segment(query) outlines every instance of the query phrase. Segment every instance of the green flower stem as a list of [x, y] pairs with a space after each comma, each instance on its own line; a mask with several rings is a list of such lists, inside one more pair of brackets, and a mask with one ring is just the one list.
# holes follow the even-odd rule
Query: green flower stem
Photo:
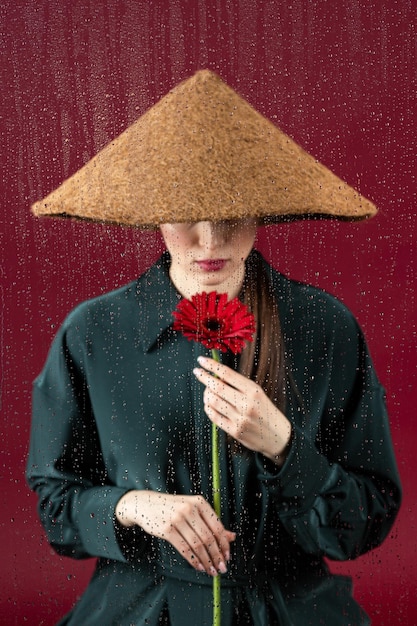
[[[213, 496], [214, 510], [219, 519], [221, 515], [220, 480], [220, 469], [219, 446], [219, 435], [217, 426], [212, 422], [212, 472], [213, 476], [212, 480]], [[221, 626], [221, 590], [220, 592], [221, 582], [220, 575], [218, 575], [213, 578], [213, 626]], [[220, 355], [218, 349], [212, 349], [211, 352], [213, 360], [220, 363]]]

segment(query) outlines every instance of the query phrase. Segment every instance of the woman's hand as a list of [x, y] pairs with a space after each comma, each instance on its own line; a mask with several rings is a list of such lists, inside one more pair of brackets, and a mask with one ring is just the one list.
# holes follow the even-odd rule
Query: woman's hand
[[283, 414], [272, 402], [259, 385], [223, 364], [217, 362], [209, 358], [199, 357], [198, 361], [202, 368], [195, 368], [194, 373], [198, 380], [205, 385], [204, 398], [204, 405], [205, 411], [210, 420], [236, 440], [249, 449], [260, 453], [279, 465], [283, 464], [291, 436], [291, 424]]
[[172, 544], [181, 555], [198, 571], [204, 571], [213, 576], [227, 571], [226, 563], [230, 558], [230, 542], [234, 540], [236, 536], [233, 532], [226, 530], [211, 507], [202, 496], [171, 495], [153, 491], [143, 490], [135, 490], [125, 493], [116, 505], [115, 513], [118, 521], [124, 526], [130, 526], [137, 525], [143, 528], [147, 533], [165, 540]]

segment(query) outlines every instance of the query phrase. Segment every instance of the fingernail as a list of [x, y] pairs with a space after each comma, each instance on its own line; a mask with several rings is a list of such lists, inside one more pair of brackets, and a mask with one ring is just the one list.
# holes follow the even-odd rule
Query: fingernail
[[197, 359], [197, 360], [200, 364], [204, 364], [206, 362], [206, 358], [202, 356], [199, 356]]
[[230, 552], [228, 551], [226, 551], [225, 556], [226, 561], [229, 561], [230, 559]]
[[197, 569], [201, 572], [205, 572], [205, 570], [204, 566], [200, 563], [197, 565]]
[[214, 577], [218, 575], [218, 573], [213, 566], [211, 566], [208, 571], [209, 574]]
[[220, 562], [218, 567], [218, 571], [223, 574], [225, 574], [227, 572], [227, 568], [224, 562]]

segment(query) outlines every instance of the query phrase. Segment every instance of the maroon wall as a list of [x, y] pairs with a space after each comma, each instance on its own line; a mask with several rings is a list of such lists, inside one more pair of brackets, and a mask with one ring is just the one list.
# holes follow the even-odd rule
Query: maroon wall
[[4, 104], [1, 124], [3, 269], [1, 275], [1, 381], [2, 425], [1, 478], [1, 624], [52, 624], [69, 607], [86, 584], [93, 562], [79, 563], [56, 557], [48, 547], [36, 516], [34, 496], [28, 492], [24, 479], [30, 417], [31, 382], [42, 366], [53, 335], [66, 313], [81, 300], [127, 282], [149, 265], [162, 248], [158, 236], [111, 227], [35, 220], [29, 215], [29, 203], [46, 195], [179, 81], [205, 66], [219, 72], [227, 82], [325, 164], [376, 202], [381, 211], [376, 219], [364, 224], [310, 223], [274, 227], [261, 235], [259, 246], [276, 267], [294, 277], [317, 284], [336, 294], [354, 311], [366, 333], [379, 374], [387, 390], [393, 435], [405, 490], [404, 505], [392, 535], [381, 548], [351, 564], [336, 566], [355, 575], [357, 596], [374, 619], [374, 626], [417, 623], [416, 576], [416, 487], [417, 455], [415, 451], [416, 363], [416, 302], [414, 292], [416, 260], [416, 27], [416, 0], [325, 1], [205, 0], [102, 0], [8, 0], [1, 2], [1, 93]]

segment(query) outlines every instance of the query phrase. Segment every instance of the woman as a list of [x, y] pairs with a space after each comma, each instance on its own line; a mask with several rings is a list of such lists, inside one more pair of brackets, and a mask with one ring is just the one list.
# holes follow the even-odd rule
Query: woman
[[[360, 328], [344, 306], [326, 293], [288, 279], [273, 270], [253, 248], [259, 217], [250, 209], [247, 217], [184, 220], [180, 207], [181, 221], [165, 220], [160, 227], [168, 251], [142, 277], [127, 286], [78, 306], [68, 317], [55, 338], [45, 368], [34, 384], [34, 411], [28, 480], [39, 496], [41, 517], [51, 544], [59, 553], [78, 558], [98, 556], [97, 569], [84, 595], [63, 624], [212, 624], [211, 577], [222, 574], [222, 625], [368, 624], [368, 618], [352, 598], [350, 580], [330, 574], [322, 558], [352, 559], [380, 544], [389, 532], [399, 506], [400, 490], [383, 397]], [[221, 365], [208, 357], [207, 351], [172, 329], [172, 314], [181, 298], [212, 290], [240, 298], [256, 316], [257, 336], [239, 358], [227, 353]], [[222, 518], [218, 519], [211, 504], [210, 423], [218, 425], [221, 434]], [[204, 202], [200, 217], [209, 217]]]

